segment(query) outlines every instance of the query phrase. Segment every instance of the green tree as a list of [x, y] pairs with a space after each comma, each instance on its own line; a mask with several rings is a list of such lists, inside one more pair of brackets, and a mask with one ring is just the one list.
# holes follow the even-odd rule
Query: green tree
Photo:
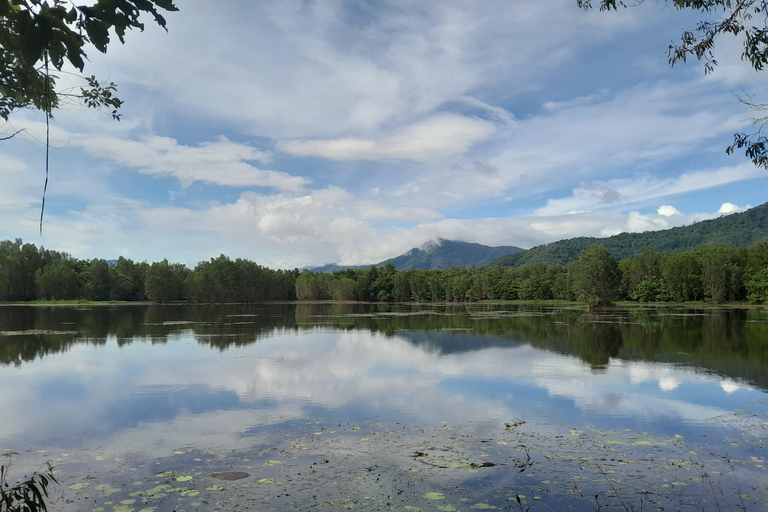
[[376, 274], [377, 276], [375, 280], [371, 285], [371, 294], [375, 300], [387, 301], [392, 298], [394, 283], [394, 276], [397, 271], [395, 265], [389, 261], [384, 267], [380, 268]]
[[704, 294], [711, 301], [717, 303], [728, 301], [743, 300], [743, 269], [740, 265], [739, 252], [724, 244], [701, 247], [702, 275], [702, 281]]
[[306, 270], [298, 276], [295, 286], [296, 290], [296, 295], [298, 300], [327, 300], [331, 298], [331, 294], [329, 289], [332, 278], [326, 274]]
[[96, 301], [104, 301], [109, 300], [111, 287], [111, 278], [107, 261], [103, 259], [92, 259], [80, 275], [84, 295], [86, 299]]
[[590, 310], [611, 305], [616, 290], [620, 281], [620, 274], [617, 261], [611, 255], [603, 245], [594, 244], [579, 254], [579, 259], [573, 267], [574, 273], [574, 284], [577, 297], [587, 303]]
[[679, 302], [700, 300], [703, 296], [702, 272], [701, 263], [698, 256], [690, 251], [685, 253], [666, 254], [662, 261], [662, 272], [672, 299]]
[[763, 304], [768, 303], [768, 268], [765, 268], [753, 274], [746, 282], [747, 299], [750, 303], [757, 304]]
[[[0, 44], [3, 50], [0, 54], [0, 116], [7, 121], [12, 111], [31, 106], [50, 116], [64, 98], [72, 98], [72, 94], [55, 91], [56, 79], [51, 70], [61, 71], [67, 63], [83, 73], [88, 56], [86, 52], [90, 47], [105, 54], [113, 34], [124, 44], [126, 30], [133, 29], [144, 30], [142, 15], [149, 15], [164, 29], [167, 22], [159, 10], [172, 11], [178, 10], [171, 0], [97, 0], [94, 4], [77, 6], [72, 2], [61, 0], [0, 0]], [[122, 102], [114, 96], [116, 87], [113, 82], [103, 87], [94, 77], [86, 78], [86, 84], [75, 97], [93, 108], [108, 107], [115, 118], [119, 118], [118, 110]]]
[[125, 301], [135, 301], [144, 299], [144, 272], [141, 266], [137, 265], [131, 260], [120, 256], [114, 266], [109, 267], [110, 279], [112, 285], [110, 292], [110, 300]]
[[330, 295], [333, 300], [342, 301], [346, 301], [355, 300], [358, 294], [358, 285], [357, 281], [349, 277], [341, 276], [337, 278], [334, 274], [334, 278], [331, 280], [330, 289]]
[[185, 280], [190, 272], [185, 265], [176, 263], [171, 264], [165, 259], [161, 262], [154, 262], [147, 270], [145, 282], [145, 293], [148, 299], [157, 302], [162, 302], [179, 301], [184, 299], [184, 286]]
[[632, 263], [624, 274], [624, 279], [628, 284], [628, 295], [633, 300], [644, 302], [666, 301], [670, 299], [670, 295], [665, 282], [661, 268], [661, 255], [657, 253], [649, 246], [645, 251], [639, 254], [632, 259]]
[[79, 281], [77, 273], [66, 260], [58, 259], [37, 270], [35, 276], [35, 283], [38, 299], [53, 300], [74, 299], [78, 297]]
[[[697, 10], [705, 17], [695, 28], [683, 30], [678, 43], [669, 45], [668, 54], [670, 66], [693, 57], [703, 61], [705, 73], [711, 73], [717, 64], [714, 52], [717, 37], [726, 34], [740, 36], [743, 44], [742, 60], [748, 62], [757, 71], [763, 70], [768, 63], [768, 0], [671, 0], [664, 5], [670, 5], [679, 10]], [[768, 138], [762, 134], [762, 129], [768, 122], [768, 116], [763, 115], [752, 120], [760, 128], [752, 134], [738, 133], [734, 135], [734, 143], [725, 150], [731, 154], [737, 149], [744, 149], [747, 156], [759, 167], [768, 168]], [[635, 6], [644, 2], [640, 0], [628, 2], [620, 0], [598, 0], [600, 11], [616, 10], [620, 7]], [[768, 105], [756, 104], [750, 99], [739, 98], [742, 102], [759, 111], [768, 110]], [[587, 10], [592, 8], [592, 0], [577, 0], [577, 5]]]

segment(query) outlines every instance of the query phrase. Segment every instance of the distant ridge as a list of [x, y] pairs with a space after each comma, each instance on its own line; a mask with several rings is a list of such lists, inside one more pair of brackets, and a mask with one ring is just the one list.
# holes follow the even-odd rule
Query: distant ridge
[[481, 244], [439, 239], [437, 241], [427, 243], [421, 248], [414, 248], [402, 255], [382, 262], [382, 264], [393, 263], [398, 270], [406, 270], [417, 269], [428, 270], [449, 269], [453, 267], [483, 266], [498, 258], [520, 252], [524, 249], [513, 246], [490, 247]]
[[[429, 242], [420, 248], [414, 248], [401, 255], [373, 265], [379, 267], [392, 262], [398, 270], [408, 270], [415, 269], [430, 270], [449, 269], [453, 267], [483, 266], [498, 258], [523, 251], [523, 249], [513, 246], [490, 247], [481, 244], [439, 239], [435, 241]], [[332, 273], [338, 270], [367, 268], [371, 266], [340, 266], [333, 263], [319, 267], [309, 268], [316, 272]]]
[[534, 247], [528, 250], [498, 258], [489, 265], [513, 267], [533, 264], [541, 262], [549, 264], [565, 264], [578, 259], [579, 253], [593, 244], [603, 244], [615, 259], [619, 260], [635, 256], [649, 247], [658, 252], [683, 252], [691, 250], [700, 244], [710, 244], [725, 243], [735, 247], [749, 247], [760, 241], [768, 241], [768, 203], [743, 212], [725, 215], [715, 219], [701, 221], [691, 225], [641, 233], [623, 233], [606, 238], [586, 237], [572, 238]]

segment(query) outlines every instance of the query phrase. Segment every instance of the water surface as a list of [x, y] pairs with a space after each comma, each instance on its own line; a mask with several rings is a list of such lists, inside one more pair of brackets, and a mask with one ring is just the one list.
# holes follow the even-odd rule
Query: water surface
[[[257, 500], [261, 508], [349, 507], [370, 510], [409, 507], [464, 510], [477, 505], [592, 510], [604, 503], [631, 509], [655, 502], [668, 505], [692, 500], [700, 510], [765, 505], [768, 496], [764, 464], [768, 401], [768, 314], [764, 309], [635, 308], [593, 315], [576, 308], [470, 304], [463, 305], [261, 304], [201, 306], [2, 307], [0, 320], [0, 448], [21, 453], [19, 463], [53, 459], [65, 480], [66, 492], [101, 508], [209, 510], [192, 488], [151, 494], [147, 491], [186, 471], [197, 482], [225, 466], [246, 470], [250, 479], [225, 485], [284, 486], [239, 497]], [[122, 475], [103, 485], [118, 485], [136, 477], [136, 496], [116, 501], [93, 486], [69, 489], [89, 475], [100, 482], [106, 474]], [[298, 470], [334, 458], [340, 463], [328, 473], [328, 490], [310, 497], [319, 476]], [[342, 495], [356, 496], [361, 489], [338, 486], [341, 475], [357, 475], [374, 496], [343, 504]], [[612, 486], [608, 471], [641, 471], [644, 485]], [[688, 482], [659, 476], [670, 460], [687, 463]], [[731, 460], [740, 460], [738, 479], [706, 481], [710, 473], [727, 471]], [[367, 468], [385, 461], [383, 488]], [[236, 496], [217, 501], [217, 508], [242, 505]], [[589, 485], [571, 478], [586, 465]], [[444, 495], [442, 501], [424, 497], [432, 492]], [[423, 474], [416, 488], [411, 473]], [[271, 449], [282, 455], [269, 459]]]

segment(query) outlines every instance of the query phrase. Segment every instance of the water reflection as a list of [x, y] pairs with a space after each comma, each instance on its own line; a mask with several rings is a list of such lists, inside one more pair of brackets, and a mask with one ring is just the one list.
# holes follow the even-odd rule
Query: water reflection
[[587, 314], [577, 309], [486, 305], [440, 306], [333, 304], [264, 304], [252, 306], [126, 306], [83, 308], [0, 307], [0, 387], [13, 391], [0, 395], [0, 421], [0, 447], [16, 449], [45, 446], [132, 446], [164, 453], [184, 445], [238, 447], [249, 445], [249, 433], [256, 427], [310, 416], [338, 422], [377, 419], [427, 424], [472, 421], [480, 425], [516, 418], [562, 425], [627, 426], [671, 435], [703, 432], [716, 426], [712, 419], [767, 399], [768, 319], [764, 310], [631, 309], [604, 315]]

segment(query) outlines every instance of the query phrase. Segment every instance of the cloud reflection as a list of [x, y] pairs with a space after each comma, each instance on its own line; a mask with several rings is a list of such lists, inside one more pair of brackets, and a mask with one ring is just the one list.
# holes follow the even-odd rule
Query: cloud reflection
[[648, 425], [659, 430], [679, 429], [681, 425], [699, 425], [728, 411], [713, 393], [682, 393], [686, 389], [720, 389], [730, 395], [739, 389], [738, 385], [670, 364], [614, 359], [598, 373], [576, 356], [558, 354], [495, 337], [465, 336], [465, 350], [442, 351], [440, 347], [460, 335], [442, 330], [420, 334], [419, 343], [406, 332], [388, 336], [363, 330], [338, 331], [326, 327], [297, 331], [278, 331], [250, 345], [213, 351], [187, 329], [162, 346], [139, 341], [120, 347], [114, 337], [103, 346], [75, 345], [69, 350], [17, 368], [0, 367], [0, 386], [14, 391], [0, 395], [0, 409], [20, 413], [0, 415], [0, 446], [11, 448], [30, 446], [131, 446], [159, 455], [185, 446], [240, 447], [250, 444], [247, 432], [294, 419], [321, 416], [329, 421], [381, 419], [388, 422], [437, 423], [475, 422], [479, 425], [507, 421], [512, 418], [566, 425], [613, 423]]

